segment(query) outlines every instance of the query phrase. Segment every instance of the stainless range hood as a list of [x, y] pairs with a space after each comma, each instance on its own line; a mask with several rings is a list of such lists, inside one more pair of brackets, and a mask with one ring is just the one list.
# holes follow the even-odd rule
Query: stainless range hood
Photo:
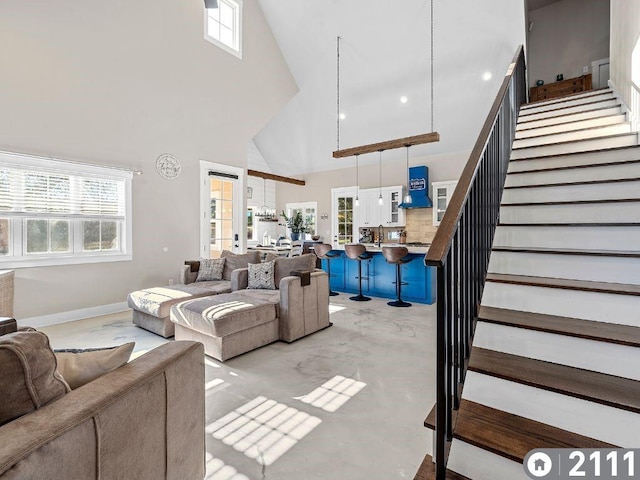
[[424, 166], [418, 166], [409, 168], [409, 193], [412, 199], [412, 203], [401, 203], [398, 207], [407, 209], [414, 208], [431, 208], [433, 205], [431, 200], [428, 195], [429, 189], [429, 184], [428, 167]]

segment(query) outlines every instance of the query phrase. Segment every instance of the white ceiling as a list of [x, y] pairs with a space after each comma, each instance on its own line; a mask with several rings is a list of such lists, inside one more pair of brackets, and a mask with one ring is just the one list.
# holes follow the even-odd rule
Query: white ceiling
[[[429, 132], [431, 111], [430, 96], [430, 0], [404, 0], [397, 2], [382, 0], [258, 0], [270, 25], [299, 88], [299, 92], [281, 112], [274, 117], [254, 139], [257, 146], [274, 173], [289, 175], [340, 168], [352, 164], [353, 160], [331, 158], [337, 146], [336, 110], [337, 68], [336, 36], [341, 35], [340, 88], [341, 111], [346, 115], [340, 126], [340, 147], [345, 148]], [[524, 0], [457, 0], [453, 2], [435, 0], [434, 129], [441, 134], [441, 143], [412, 148], [411, 156], [437, 154], [470, 150], [517, 45], [524, 42]], [[404, 158], [405, 151], [388, 151], [383, 158]], [[377, 162], [377, 153], [360, 158], [364, 164]], [[491, 71], [494, 77], [487, 83], [480, 78], [485, 71]], [[401, 94], [410, 98], [405, 105], [399, 101]]]

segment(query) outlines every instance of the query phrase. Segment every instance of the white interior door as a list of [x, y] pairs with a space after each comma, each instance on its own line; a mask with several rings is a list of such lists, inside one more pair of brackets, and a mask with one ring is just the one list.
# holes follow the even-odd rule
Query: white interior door
[[355, 186], [350, 188], [332, 189], [332, 235], [334, 248], [350, 243], [356, 243], [358, 232], [357, 226], [357, 211], [355, 206], [356, 190]]
[[244, 251], [246, 235], [241, 234], [244, 230], [244, 218], [242, 205], [244, 201], [242, 193], [244, 191], [243, 170], [236, 167], [215, 164], [208, 162], [202, 162], [201, 175], [202, 188], [201, 195], [201, 257], [206, 258], [219, 258], [223, 250], [238, 252]]

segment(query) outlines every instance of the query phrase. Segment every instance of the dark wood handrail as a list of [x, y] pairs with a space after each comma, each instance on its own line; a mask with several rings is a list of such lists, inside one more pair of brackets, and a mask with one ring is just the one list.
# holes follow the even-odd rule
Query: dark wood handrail
[[475, 177], [486, 145], [506, 94], [520, 56], [523, 55], [523, 46], [520, 44], [508, 68], [495, 100], [488, 114], [478, 138], [458, 182], [451, 199], [424, 261], [425, 265], [434, 266], [442, 266], [451, 247], [458, 222]]

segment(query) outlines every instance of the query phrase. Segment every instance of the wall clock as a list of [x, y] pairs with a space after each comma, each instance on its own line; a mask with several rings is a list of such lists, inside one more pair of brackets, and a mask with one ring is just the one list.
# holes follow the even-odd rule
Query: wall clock
[[169, 154], [162, 154], [157, 158], [156, 163], [156, 168], [159, 174], [165, 179], [172, 180], [178, 177], [181, 171], [181, 164], [173, 155]]

